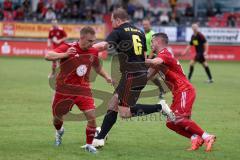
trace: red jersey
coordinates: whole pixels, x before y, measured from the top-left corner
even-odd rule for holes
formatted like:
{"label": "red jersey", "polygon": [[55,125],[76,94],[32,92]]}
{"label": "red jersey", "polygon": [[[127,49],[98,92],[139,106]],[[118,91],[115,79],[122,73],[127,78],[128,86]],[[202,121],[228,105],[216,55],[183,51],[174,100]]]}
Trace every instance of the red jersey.
{"label": "red jersey", "polygon": [[57,27],[59,28],[52,28],[50,29],[48,38],[50,39],[53,45],[54,46],[52,46],[54,50],[56,48],[65,42],[59,43],[61,44],[56,44],[54,41],[54,39],[58,39],[57,40],[61,39],[65,37],[67,37],[67,35],[65,31],[64,32],[63,28]]}
{"label": "red jersey", "polygon": [[12,10],[12,5],[13,5],[11,1],[4,1],[3,6],[5,11],[6,10]]}
{"label": "red jersey", "polygon": [[164,49],[158,53],[158,57],[162,59],[163,61],[163,65],[161,65],[160,70],[164,75],[165,81],[167,85],[174,95],[179,92],[182,92],[191,89],[193,89],[193,87],[186,77],[178,60],[174,58],[173,54],[171,54],[166,48]]}
{"label": "red jersey", "polygon": [[57,77],[56,80],[56,91],[60,92],[64,94],[68,94],[79,95],[79,91],[90,92],[90,88],[89,79],[91,68],[92,66],[96,67],[99,66],[98,51],[98,50],[92,47],[87,50],[82,50],[79,45],[77,41],[73,43],[64,43],[57,47],[54,51],[60,54],[66,52],[70,47],[74,47],[76,49],[77,53],[77,54],[69,56],[68,58],[62,59],[60,61],[60,72]]}

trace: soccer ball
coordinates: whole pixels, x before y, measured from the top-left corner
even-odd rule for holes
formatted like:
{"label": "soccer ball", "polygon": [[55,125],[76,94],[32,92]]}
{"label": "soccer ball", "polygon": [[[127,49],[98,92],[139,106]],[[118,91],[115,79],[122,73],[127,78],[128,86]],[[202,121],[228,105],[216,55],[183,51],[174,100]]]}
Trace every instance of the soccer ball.
{"label": "soccer ball", "polygon": [[[97,136],[100,132],[101,131],[101,127],[97,127],[96,129],[95,136],[96,138]],[[109,135],[107,134],[105,138],[104,139],[106,143],[107,140]]]}

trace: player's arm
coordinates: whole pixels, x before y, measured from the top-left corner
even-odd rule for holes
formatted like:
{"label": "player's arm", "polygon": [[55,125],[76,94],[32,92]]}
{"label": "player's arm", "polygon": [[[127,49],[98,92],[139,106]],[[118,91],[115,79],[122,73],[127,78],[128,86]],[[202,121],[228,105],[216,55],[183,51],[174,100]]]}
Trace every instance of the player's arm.
{"label": "player's arm", "polygon": [[54,61],[66,58],[73,54],[76,54],[77,52],[75,48],[74,47],[70,47],[66,52],[60,53],[53,51],[48,51],[46,55],[45,54],[45,59],[49,61]]}
{"label": "player's arm", "polygon": [[209,46],[208,42],[205,42],[203,46],[204,46],[204,55],[206,56],[208,54]]}
{"label": "player's arm", "polygon": [[51,40],[52,39],[48,38],[47,43],[47,47],[50,48],[51,46]]}
{"label": "player's arm", "polygon": [[157,71],[157,70],[151,67],[148,69],[147,80],[153,79],[151,78],[154,77],[156,75]]}
{"label": "player's arm", "polygon": [[163,63],[163,59],[158,57],[157,57],[153,59],[146,59],[145,62],[146,65],[154,68],[157,67],[158,67]]}
{"label": "player's arm", "polygon": [[150,59],[152,59],[154,55],[154,52],[151,51],[148,57]]}
{"label": "player's arm", "polygon": [[191,49],[191,45],[188,45],[183,52],[182,55],[186,55],[189,51]]}
{"label": "player's arm", "polygon": [[56,41],[57,44],[59,44],[67,40],[67,37],[64,37]]}
{"label": "player's arm", "polygon": [[99,52],[103,51],[108,49],[108,42],[104,41],[100,42],[99,42],[93,45],[94,48],[98,49]]}
{"label": "player's arm", "polygon": [[96,72],[97,73],[104,78],[107,82],[108,83],[109,83],[113,84],[113,80],[112,79],[107,72],[103,69],[102,65],[98,64],[100,65],[95,66],[94,68]]}

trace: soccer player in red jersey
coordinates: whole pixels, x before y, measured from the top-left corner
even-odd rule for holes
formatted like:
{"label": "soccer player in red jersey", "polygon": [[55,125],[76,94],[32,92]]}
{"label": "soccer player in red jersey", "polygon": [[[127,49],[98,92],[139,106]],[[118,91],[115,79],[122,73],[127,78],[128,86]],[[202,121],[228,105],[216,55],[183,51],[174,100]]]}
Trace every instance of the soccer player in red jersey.
{"label": "soccer player in red jersey", "polygon": [[167,49],[168,40],[168,36],[164,33],[158,33],[153,35],[152,43],[152,47],[153,51],[157,52],[158,56],[153,59],[146,59],[146,64],[150,65],[149,73],[148,78],[150,78],[158,72],[162,72],[164,76],[164,80],[171,91],[173,95],[173,100],[172,104],[170,108],[175,113],[176,120],[172,121],[167,121],[166,125],[170,129],[183,136],[191,139],[192,145],[190,150],[197,150],[205,142],[207,152],[211,151],[212,146],[215,141],[216,137],[215,135],[211,135],[206,132],[195,123],[191,118],[192,107],[195,99],[196,93],[194,88],[188,80],[184,74],[181,65]]}
{"label": "soccer player in red jersey", "polygon": [[100,75],[105,78],[108,83],[112,83],[112,79],[103,69],[99,62],[98,57],[98,50],[92,46],[96,39],[95,32],[92,27],[83,27],[80,32],[80,40],[71,44],[63,43],[58,47],[51,51],[46,54],[45,59],[51,61],[60,60],[60,72],[57,76],[56,81],[56,91],[52,105],[53,119],[53,123],[56,129],[56,139],[55,143],[58,147],[61,143],[62,136],[64,132],[63,124],[63,120],[64,116],[70,111],[75,103],[81,111],[85,114],[87,120],[86,135],[86,140],[87,144],[85,146],[86,149],[91,152],[96,152],[96,149],[91,145],[93,140],[96,129],[96,123],[95,110],[94,99],[93,99],[89,82],[91,67],[94,67],[95,71]]}
{"label": "soccer player in red jersey", "polygon": [[[56,48],[65,42],[67,38],[67,35],[65,31],[58,25],[58,21],[55,19],[54,19],[50,22],[52,23],[52,27],[49,32],[48,38],[47,45],[49,49],[54,49]],[[57,61],[53,61],[52,66],[52,74],[51,72],[50,77],[53,77],[55,75],[57,66]]]}

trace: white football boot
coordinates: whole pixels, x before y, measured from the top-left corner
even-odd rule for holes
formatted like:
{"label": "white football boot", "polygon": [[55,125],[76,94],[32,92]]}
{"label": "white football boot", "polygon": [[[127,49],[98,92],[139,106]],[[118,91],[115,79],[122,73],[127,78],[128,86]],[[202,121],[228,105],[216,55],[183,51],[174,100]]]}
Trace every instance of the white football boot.
{"label": "white football boot", "polygon": [[167,116],[171,121],[175,121],[176,119],[175,115],[169,107],[165,100],[161,100],[157,103],[160,104],[161,104],[162,108],[162,112],[167,115]]}
{"label": "white football boot", "polygon": [[64,134],[64,129],[63,126],[60,130],[56,131],[55,138],[55,144],[56,146],[60,146],[62,142],[62,137]]}
{"label": "white football boot", "polygon": [[86,150],[86,151],[91,153],[96,154],[97,153],[97,149],[92,145],[91,144],[87,144],[80,147]]}
{"label": "white football boot", "polygon": [[103,139],[98,139],[94,138],[92,144],[94,147],[99,148],[104,146],[105,144],[105,140]]}

